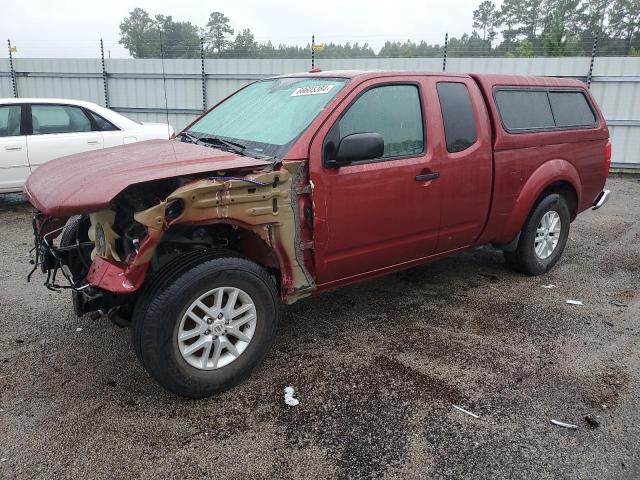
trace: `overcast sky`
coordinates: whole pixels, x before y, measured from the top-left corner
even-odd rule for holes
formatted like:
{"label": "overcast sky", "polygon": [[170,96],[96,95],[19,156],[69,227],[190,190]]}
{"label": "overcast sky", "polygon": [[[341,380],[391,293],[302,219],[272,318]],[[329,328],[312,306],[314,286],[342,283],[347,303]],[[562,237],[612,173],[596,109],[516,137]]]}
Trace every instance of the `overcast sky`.
{"label": "overcast sky", "polygon": [[[152,15],[159,14],[171,15],[176,20],[189,21],[199,26],[205,26],[210,12],[219,11],[228,16],[234,29],[250,28],[258,42],[271,40],[275,43],[306,44],[312,33],[316,33],[316,42],[368,42],[377,50],[386,39],[403,40],[408,38],[442,44],[445,32],[456,37],[471,29],[472,13],[481,0],[400,0],[386,1],[312,0],[308,1],[260,0],[140,0],[135,2],[118,0],[95,1],[49,0],[1,0],[0,30],[3,43],[8,37],[18,48],[17,57],[95,57],[99,38],[104,38],[106,49],[110,51],[112,57],[128,57],[127,51],[118,45],[120,21],[135,7],[142,7]],[[0,56],[7,57],[6,47],[0,50]]]}

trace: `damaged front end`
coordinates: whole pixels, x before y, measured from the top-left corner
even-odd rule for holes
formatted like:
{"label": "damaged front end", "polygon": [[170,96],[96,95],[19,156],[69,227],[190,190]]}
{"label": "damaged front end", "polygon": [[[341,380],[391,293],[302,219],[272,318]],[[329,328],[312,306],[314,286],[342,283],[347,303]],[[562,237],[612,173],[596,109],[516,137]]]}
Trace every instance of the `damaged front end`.
{"label": "damaged front end", "polygon": [[[32,222],[34,237],[34,246],[31,252],[33,257],[31,261],[33,268],[26,277],[29,282],[38,268],[47,275],[44,284],[49,290],[56,291],[63,289],[70,289],[75,290],[82,288],[74,279],[69,267],[72,262],[71,257],[91,250],[94,246],[92,242],[87,242],[66,246],[55,246],[54,240],[64,228],[67,220],[43,215],[41,212],[35,212]],[[60,271],[67,282],[58,283],[58,275]]]}
{"label": "damaged front end", "polygon": [[[75,313],[79,316],[91,312],[101,310],[105,312],[128,303],[130,298],[117,292],[104,289],[90,282],[89,275],[95,264],[99,264],[102,259],[97,256],[92,260],[92,254],[96,249],[96,243],[83,235],[82,224],[89,222],[87,217],[79,216],[69,219],[46,216],[39,212],[35,212],[33,219],[34,245],[32,252],[32,268],[27,277],[27,281],[31,281],[34,273],[39,270],[46,275],[44,282],[45,287],[52,291],[71,290]],[[57,244],[54,240],[61,237]]]}
{"label": "damaged front end", "polygon": [[[155,275],[167,268],[174,268],[181,255],[198,250],[230,250],[258,263],[270,271],[279,284],[282,301],[290,304],[315,290],[312,259],[309,250],[311,244],[311,218],[300,218],[309,215],[306,205],[311,203],[308,189],[303,188],[306,183],[305,162],[286,162],[277,170],[245,172],[218,172],[214,175],[171,179],[153,184],[130,186],[113,199],[108,208],[70,220],[65,228],[66,219],[47,217],[39,213],[34,216],[35,255],[33,272],[39,268],[47,275],[45,285],[51,290],[68,289],[73,290],[74,306],[78,315],[97,310],[107,311],[125,305],[132,306],[140,289]],[[57,245],[53,241],[64,230],[62,238]],[[71,224],[75,232],[67,230]]]}

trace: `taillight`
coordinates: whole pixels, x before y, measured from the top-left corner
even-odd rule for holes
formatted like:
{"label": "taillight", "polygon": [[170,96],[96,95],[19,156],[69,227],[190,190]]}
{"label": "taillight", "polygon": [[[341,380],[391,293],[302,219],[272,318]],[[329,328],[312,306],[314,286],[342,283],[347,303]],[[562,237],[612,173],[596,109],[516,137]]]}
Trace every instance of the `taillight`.
{"label": "taillight", "polygon": [[611,163],[612,148],[611,143],[612,142],[608,141],[605,147],[604,158],[604,171],[605,177],[608,177],[610,169]]}

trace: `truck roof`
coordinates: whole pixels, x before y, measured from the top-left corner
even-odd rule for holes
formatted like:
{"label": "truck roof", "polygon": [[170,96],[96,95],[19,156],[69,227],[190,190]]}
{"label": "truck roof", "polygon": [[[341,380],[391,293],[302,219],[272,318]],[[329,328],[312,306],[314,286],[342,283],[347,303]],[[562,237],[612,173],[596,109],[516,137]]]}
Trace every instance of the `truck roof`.
{"label": "truck roof", "polygon": [[512,86],[543,87],[564,87],[585,88],[585,84],[579,80],[574,78],[558,77],[551,77],[527,75],[482,74],[472,73],[468,75],[473,78],[480,86],[483,90],[490,91],[493,86]]}
{"label": "truck roof", "polygon": [[363,79],[390,76],[435,76],[470,77],[466,74],[442,72],[411,71],[403,70],[323,70],[317,69],[312,71],[280,75],[273,78],[298,77],[307,77],[311,78],[316,77],[355,78]]}
{"label": "truck roof", "polygon": [[553,87],[577,87],[584,88],[584,83],[574,78],[566,78],[525,75],[485,74],[475,73],[434,72],[424,71],[390,70],[322,70],[318,69],[313,71],[281,75],[274,78],[291,77],[328,77],[347,78],[351,79],[356,78],[362,79],[389,76],[433,76],[457,78],[472,78],[483,87],[490,88],[496,85],[507,86],[530,86]]}

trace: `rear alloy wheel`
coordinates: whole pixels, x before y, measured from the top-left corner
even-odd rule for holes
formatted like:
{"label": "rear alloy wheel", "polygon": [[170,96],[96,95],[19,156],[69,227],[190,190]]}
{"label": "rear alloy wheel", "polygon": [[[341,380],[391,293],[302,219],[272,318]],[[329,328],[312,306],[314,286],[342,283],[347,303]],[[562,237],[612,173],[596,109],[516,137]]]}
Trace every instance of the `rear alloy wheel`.
{"label": "rear alloy wheel", "polygon": [[552,210],[544,214],[538,226],[535,237],[534,244],[534,249],[537,256],[542,260],[548,258],[554,251],[558,244],[560,236],[562,224],[560,216],[557,212]]}
{"label": "rear alloy wheel", "polygon": [[571,215],[566,201],[560,194],[550,194],[542,199],[531,212],[522,229],[516,250],[512,252],[504,252],[504,256],[508,266],[517,271],[530,275],[541,275],[550,270],[559,260],[568,239]]}
{"label": "rear alloy wheel", "polygon": [[177,269],[160,283],[141,294],[134,311],[132,338],[136,352],[148,372],[166,389],[178,395],[193,398],[203,398],[232,387],[252,372],[263,360],[275,336],[278,319],[279,301],[275,284],[267,272],[260,266],[244,258],[232,257],[220,257],[201,261],[185,269]]}

